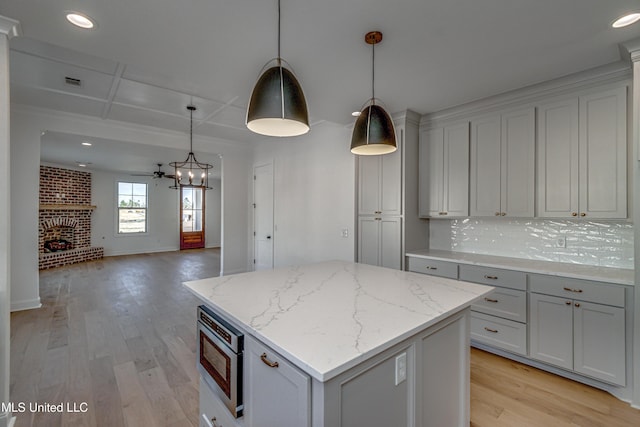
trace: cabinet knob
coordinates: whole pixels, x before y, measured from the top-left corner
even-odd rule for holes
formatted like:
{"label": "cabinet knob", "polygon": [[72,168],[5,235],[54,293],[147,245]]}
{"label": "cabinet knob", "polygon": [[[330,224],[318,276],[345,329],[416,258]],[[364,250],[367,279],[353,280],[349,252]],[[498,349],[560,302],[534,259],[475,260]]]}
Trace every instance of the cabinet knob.
{"label": "cabinet knob", "polygon": [[567,305],[571,305],[571,301],[566,301],[565,304]]}
{"label": "cabinet knob", "polygon": [[575,303],[575,307],[580,307],[581,306],[580,303]]}
{"label": "cabinet knob", "polygon": [[220,425],[217,423],[217,419],[218,418],[214,417],[211,419],[211,423],[213,427],[222,427],[222,425]]}
{"label": "cabinet knob", "polygon": [[495,212],[495,216],[500,216],[500,212]]}
{"label": "cabinet knob", "polygon": [[573,212],[570,214],[574,217],[576,217],[578,215],[577,212]]}
{"label": "cabinet knob", "polygon": [[501,215],[502,216],[506,216],[506,212],[501,212],[500,216]]}
{"label": "cabinet knob", "polygon": [[586,215],[587,214],[583,212],[581,213],[580,214],[581,217],[585,217]]}

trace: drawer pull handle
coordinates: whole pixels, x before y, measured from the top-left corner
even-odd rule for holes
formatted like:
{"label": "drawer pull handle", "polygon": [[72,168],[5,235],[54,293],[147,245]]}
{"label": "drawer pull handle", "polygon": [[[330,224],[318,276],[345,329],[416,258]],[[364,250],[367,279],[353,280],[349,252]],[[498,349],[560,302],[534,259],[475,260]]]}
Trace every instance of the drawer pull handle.
{"label": "drawer pull handle", "polygon": [[442,215],[448,215],[448,212],[440,212],[437,214]]}
{"label": "drawer pull handle", "polygon": [[266,353],[262,353],[260,357],[263,363],[272,368],[276,368],[280,365],[279,364],[277,361],[275,362],[270,361],[267,357],[267,355]]}
{"label": "drawer pull handle", "polygon": [[486,302],[497,303],[498,301],[497,299],[493,299],[485,297],[484,299]]}
{"label": "drawer pull handle", "polygon": [[581,289],[575,289],[567,287],[562,288],[566,291],[571,292],[577,293],[581,293],[584,291]]}
{"label": "drawer pull handle", "polygon": [[214,427],[223,427],[217,423],[217,421],[216,417],[214,417],[211,419],[212,425]]}
{"label": "drawer pull handle", "polygon": [[485,330],[492,333],[498,333],[498,330],[489,328],[488,327],[484,327]]}
{"label": "drawer pull handle", "polygon": [[498,278],[497,276],[487,275],[485,275],[484,278],[493,280],[497,280]]}
{"label": "drawer pull handle", "polygon": [[426,269],[429,270],[437,270],[437,267],[427,266]]}

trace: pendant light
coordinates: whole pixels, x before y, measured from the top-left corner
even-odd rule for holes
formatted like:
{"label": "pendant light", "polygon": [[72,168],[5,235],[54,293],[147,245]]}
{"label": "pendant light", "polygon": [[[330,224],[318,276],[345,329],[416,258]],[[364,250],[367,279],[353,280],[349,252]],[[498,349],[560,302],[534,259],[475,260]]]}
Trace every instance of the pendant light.
{"label": "pendant light", "polygon": [[275,60],[275,64],[262,73],[253,90],[247,111],[246,126],[255,133],[271,136],[285,137],[301,135],[306,133],[310,130],[306,102],[302,88],[292,71],[282,65],[287,62],[280,57],[281,39],[281,23],[280,0],[278,0],[278,56],[267,63],[263,68],[263,70]]}
{"label": "pendant light", "polygon": [[174,185],[169,187],[175,189],[186,187],[202,188],[206,190],[213,189],[208,184],[208,180],[209,170],[213,168],[212,164],[198,162],[193,152],[193,112],[197,109],[192,104],[186,107],[190,112],[190,151],[185,161],[172,162],[168,165],[174,168]]}
{"label": "pendant light", "polygon": [[358,155],[378,155],[392,153],[397,149],[394,125],[392,120],[388,113],[380,105],[376,104],[375,91],[375,45],[382,40],[382,33],[377,31],[366,33],[365,42],[372,46],[372,97],[367,102],[366,107],[362,109],[354,125],[351,144],[351,152]]}

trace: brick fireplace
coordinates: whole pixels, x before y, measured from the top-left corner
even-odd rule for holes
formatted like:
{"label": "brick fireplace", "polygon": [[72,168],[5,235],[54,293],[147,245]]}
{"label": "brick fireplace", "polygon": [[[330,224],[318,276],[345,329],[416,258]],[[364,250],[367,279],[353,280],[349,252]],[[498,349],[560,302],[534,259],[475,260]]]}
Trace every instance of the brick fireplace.
{"label": "brick fireplace", "polygon": [[102,247],[91,247],[91,213],[96,207],[91,205],[91,176],[89,172],[77,171],[47,166],[40,166],[40,189],[39,234],[39,269],[45,269],[102,258],[104,251]]}

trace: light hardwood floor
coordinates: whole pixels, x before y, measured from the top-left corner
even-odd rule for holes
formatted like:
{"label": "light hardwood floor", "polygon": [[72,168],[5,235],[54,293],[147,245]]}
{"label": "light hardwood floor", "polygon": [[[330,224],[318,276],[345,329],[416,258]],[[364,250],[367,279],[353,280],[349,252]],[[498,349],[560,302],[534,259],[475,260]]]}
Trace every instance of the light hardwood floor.
{"label": "light hardwood floor", "polygon": [[[56,427],[164,426],[187,427],[198,425],[198,375],[195,367],[196,355],[195,309],[199,301],[179,285],[183,281],[219,275],[219,250],[194,250],[178,252],[117,257],[44,271],[39,275],[43,308],[13,313],[11,319],[11,400],[16,404],[23,402],[27,405],[26,411],[18,416],[15,426]],[[472,427],[640,426],[640,412],[604,392],[472,348],[471,383]],[[87,403],[87,412],[30,413],[29,402],[76,404]]]}

